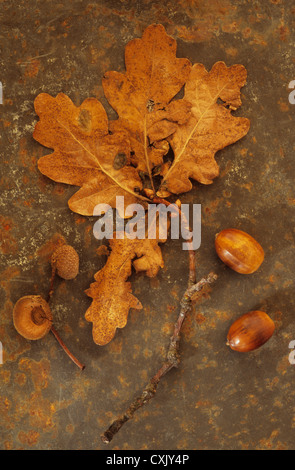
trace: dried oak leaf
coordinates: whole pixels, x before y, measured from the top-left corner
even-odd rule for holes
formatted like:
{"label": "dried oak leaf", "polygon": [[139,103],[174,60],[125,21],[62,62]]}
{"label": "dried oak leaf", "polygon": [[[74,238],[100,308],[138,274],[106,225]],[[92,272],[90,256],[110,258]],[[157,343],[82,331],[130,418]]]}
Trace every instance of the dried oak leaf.
{"label": "dried oak leaf", "polygon": [[250,124],[247,118],[233,116],[230,110],[235,110],[241,105],[240,90],[245,83],[247,74],[246,69],[241,65],[235,65],[228,67],[222,62],[217,62],[208,73],[202,64],[194,64],[186,84],[184,98],[192,104],[191,113],[187,122],[178,126],[173,135],[168,139],[174,151],[174,161],[163,176],[162,183],[158,195],[168,191],[175,194],[189,191],[192,187],[190,178],[205,184],[210,184],[219,173],[219,168],[214,158],[217,151],[237,141],[247,134]]}
{"label": "dried oak leaf", "polygon": [[[169,146],[165,139],[175,131],[179,123],[183,123],[188,119],[191,105],[186,100],[179,100],[171,101],[183,86],[190,72],[191,64],[187,58],[176,58],[176,41],[167,35],[163,26],[155,24],[146,28],[142,37],[130,41],[125,48],[125,60],[126,70],[125,74],[114,71],[107,72],[104,76],[102,82],[105,95],[111,105],[116,111],[119,117],[117,120],[109,122],[111,131],[127,130],[129,137],[133,154],[132,161],[137,167],[138,171],[145,171],[151,175],[151,169],[155,166],[162,163],[163,155],[167,153]],[[153,145],[156,141],[164,141],[160,144]]]}
{"label": "dried oak leaf", "polygon": [[85,315],[86,320],[93,323],[92,333],[94,342],[99,345],[105,345],[113,339],[117,328],[122,328],[126,325],[128,315],[130,308],[139,309],[143,308],[140,302],[131,292],[131,283],[126,280],[131,274],[133,264],[136,272],[145,271],[147,276],[152,277],[156,276],[160,268],[164,266],[161,250],[158,243],[166,241],[164,239],[160,240],[156,239],[131,239],[127,238],[125,233],[121,234],[122,240],[115,232],[114,239],[110,240],[110,247],[111,251],[104,267],[94,275],[95,280],[85,292],[93,300]]}
{"label": "dried oak leaf", "polygon": [[[80,190],[73,195],[68,202],[71,210],[82,215],[92,216],[95,206],[100,203],[107,204],[114,208],[117,195],[124,196],[125,205],[137,202],[140,197],[134,190],[139,190],[143,187],[136,169],[129,165],[130,157],[130,150],[129,141],[124,133],[109,134],[107,115],[101,103],[94,98],[86,99],[79,107],[75,106],[68,96],[62,93],[58,94],[55,98],[45,93],[40,93],[35,100],[35,109],[40,119],[37,123],[33,135],[34,139],[43,145],[54,150],[51,154],[41,157],[38,162],[40,172],[55,181],[80,186]],[[117,170],[116,161],[117,155],[125,155],[126,164]]]}

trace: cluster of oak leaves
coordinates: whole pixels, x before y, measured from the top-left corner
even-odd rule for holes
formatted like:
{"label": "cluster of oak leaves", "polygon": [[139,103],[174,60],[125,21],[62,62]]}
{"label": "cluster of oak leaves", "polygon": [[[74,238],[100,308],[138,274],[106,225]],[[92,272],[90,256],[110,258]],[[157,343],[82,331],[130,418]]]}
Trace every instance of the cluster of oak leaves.
{"label": "cluster of oak leaves", "polygon": [[[33,134],[34,140],[55,151],[39,159],[38,166],[40,172],[55,181],[81,187],[68,201],[70,210],[85,216],[92,216],[96,204],[105,203],[115,208],[116,196],[124,196],[125,205],[140,203],[146,206],[154,197],[167,198],[174,195],[187,192],[192,188],[191,179],[209,185],[219,172],[219,168],[214,158],[216,152],[246,135],[249,129],[249,119],[234,116],[230,113],[241,105],[240,90],[246,81],[246,69],[241,65],[226,66],[223,62],[217,62],[209,73],[201,63],[192,65],[188,58],[176,58],[176,41],[167,35],[163,25],[150,25],[144,32],[142,38],[130,40],[125,49],[125,73],[113,71],[105,73],[102,83],[105,96],[119,118],[109,121],[105,109],[96,98],[88,98],[78,108],[63,92],[54,97],[44,93],[39,94],[35,101],[35,110],[39,117]],[[116,239],[115,234],[110,243],[111,252],[105,265],[95,276],[95,281],[86,292],[93,300],[85,315],[86,320],[93,323],[93,339],[96,344],[105,345],[113,338],[116,330],[125,326],[130,308],[143,308],[138,299],[131,294],[131,284],[127,280],[131,273],[132,265],[137,271],[144,271],[152,278],[164,264],[158,239]],[[175,98],[184,86],[184,95],[180,100]],[[168,152],[173,152],[173,158],[167,159]]]}

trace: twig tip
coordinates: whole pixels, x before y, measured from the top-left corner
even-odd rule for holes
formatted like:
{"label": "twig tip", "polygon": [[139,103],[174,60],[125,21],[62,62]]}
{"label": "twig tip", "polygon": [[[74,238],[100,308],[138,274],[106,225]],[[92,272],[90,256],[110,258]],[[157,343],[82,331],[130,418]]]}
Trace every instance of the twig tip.
{"label": "twig tip", "polygon": [[104,434],[102,436],[101,434],[101,439],[103,443],[108,444],[110,443],[110,439]]}

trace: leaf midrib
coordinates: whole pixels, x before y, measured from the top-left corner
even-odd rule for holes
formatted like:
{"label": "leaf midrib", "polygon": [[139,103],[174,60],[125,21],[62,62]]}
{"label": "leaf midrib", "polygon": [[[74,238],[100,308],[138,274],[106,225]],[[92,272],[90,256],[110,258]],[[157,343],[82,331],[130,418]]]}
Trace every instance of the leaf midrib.
{"label": "leaf midrib", "polygon": [[189,142],[192,138],[198,127],[204,118],[204,117],[209,110],[216,102],[216,101],[222,92],[228,85],[234,79],[230,79],[217,93],[213,98],[212,96],[212,102],[211,100],[210,104],[201,115],[196,124],[193,128],[191,132],[189,134],[180,152],[175,158],[173,163],[168,171],[164,177],[163,176],[162,184],[163,186],[164,181],[166,181],[169,175],[177,163],[178,163],[182,156]]}
{"label": "leaf midrib", "polygon": [[146,201],[150,201],[148,199],[143,196],[136,193],[128,188],[125,187],[108,172],[101,164],[98,159],[96,155],[91,152],[79,139],[77,139],[75,135],[64,124],[58,120],[57,119],[58,124],[62,126],[78,144],[79,145],[87,152],[98,166],[101,171],[109,178],[119,187],[123,190],[134,196],[139,199]]}

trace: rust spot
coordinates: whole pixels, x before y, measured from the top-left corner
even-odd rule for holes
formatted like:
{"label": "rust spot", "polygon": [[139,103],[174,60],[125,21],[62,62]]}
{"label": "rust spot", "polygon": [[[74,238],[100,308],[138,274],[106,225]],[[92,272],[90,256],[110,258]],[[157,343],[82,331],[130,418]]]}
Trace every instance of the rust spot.
{"label": "rust spot", "polygon": [[121,354],[122,350],[122,340],[119,340],[117,337],[116,339],[112,341],[109,345],[109,351],[114,354]]}
{"label": "rust spot", "polygon": [[24,77],[28,78],[32,78],[37,76],[38,75],[41,63],[40,62],[38,59],[33,59],[35,60],[31,60],[26,66],[24,72]]}
{"label": "rust spot", "polygon": [[285,41],[289,38],[290,34],[289,28],[287,26],[283,25],[281,26],[280,26],[278,30],[279,36],[281,41]]}
{"label": "rust spot", "polygon": [[10,400],[6,397],[1,397],[0,400],[0,408],[1,414],[4,413],[5,413],[11,408],[11,404]]}
{"label": "rust spot", "polygon": [[43,359],[39,362],[26,358],[19,360],[19,366],[20,370],[30,371],[33,383],[36,390],[40,390],[46,388],[47,388],[49,379],[50,367],[50,363],[47,359]]}
{"label": "rust spot", "polygon": [[12,220],[7,217],[4,217],[0,215],[0,250],[3,254],[16,253],[18,248],[17,242],[14,238],[10,233],[11,230],[13,226],[13,224]]}
{"label": "rust spot", "polygon": [[75,223],[78,225],[82,224],[86,222],[86,219],[83,217],[77,216],[75,213]]}
{"label": "rust spot", "polygon": [[206,207],[205,206],[205,211],[206,215],[210,216],[214,214],[216,211],[219,205],[222,200],[222,198],[216,198],[214,201],[210,202],[210,205]]}
{"label": "rust spot", "polygon": [[36,165],[37,161],[36,156],[32,155],[31,151],[29,152],[27,148],[28,144],[28,139],[25,137],[19,139],[19,148],[18,155],[21,165],[29,170],[30,172],[35,173],[37,172],[37,167]]}
{"label": "rust spot", "polygon": [[267,43],[264,38],[262,34],[255,33],[255,35],[252,41],[250,41],[251,46],[252,45],[256,45],[267,46]]}
{"label": "rust spot", "polygon": [[197,402],[196,401],[195,408],[201,408],[199,407],[204,408],[210,407],[212,406],[212,402],[208,400],[201,400]]}
{"label": "rust spot", "polygon": [[241,184],[241,188],[247,189],[249,192],[252,190],[253,184],[252,182],[249,183]]}
{"label": "rust spot", "polygon": [[289,110],[289,106],[287,102],[283,99],[280,99],[278,102],[279,107],[281,112],[288,112]]}
{"label": "rust spot", "polygon": [[170,322],[164,322],[166,323],[162,326],[161,331],[164,334],[168,336],[170,334],[171,334],[173,328],[173,324]]}
{"label": "rust spot", "polygon": [[26,382],[27,378],[25,374],[23,373],[18,373],[17,375],[16,373],[15,379],[15,383],[20,386],[23,386]]}
{"label": "rust spot", "polygon": [[230,47],[226,49],[226,54],[232,57],[236,57],[238,53],[238,52],[237,48],[233,47]]}
{"label": "rust spot", "polygon": [[13,445],[11,441],[6,441],[8,440],[4,441],[4,450],[12,450],[13,446]]}
{"label": "rust spot", "polygon": [[251,28],[247,27],[244,29],[243,29],[242,33],[244,37],[245,38],[251,37],[250,36],[252,32],[251,33]]}
{"label": "rust spot", "polygon": [[62,183],[56,183],[54,186],[52,193],[53,194],[60,195],[60,196],[64,194],[65,192],[66,185]]}
{"label": "rust spot", "polygon": [[38,441],[40,436],[39,432],[32,430],[31,430],[27,432],[21,431],[19,432],[18,437],[19,441],[24,445],[27,445],[31,447],[37,444]]}
{"label": "rust spot", "polygon": [[202,314],[200,313],[196,315],[195,318],[196,322],[199,324],[201,324],[205,322],[206,321],[206,317]]}
{"label": "rust spot", "polygon": [[29,414],[29,425],[35,428],[39,428],[46,432],[52,432],[56,431],[57,426],[53,418],[55,411],[55,406],[51,404],[50,400],[44,399],[39,391],[32,394],[27,404],[26,405],[26,409]]}
{"label": "rust spot", "polygon": [[70,434],[73,434],[75,429],[74,425],[72,424],[68,424],[66,427],[66,432]]}
{"label": "rust spot", "polygon": [[150,287],[153,289],[160,289],[161,287],[160,281],[156,276],[155,278],[151,278],[149,279],[150,283]]}
{"label": "rust spot", "polygon": [[223,32],[230,33],[236,33],[239,29],[238,23],[236,21],[232,21],[234,22],[224,24],[222,27]]}

